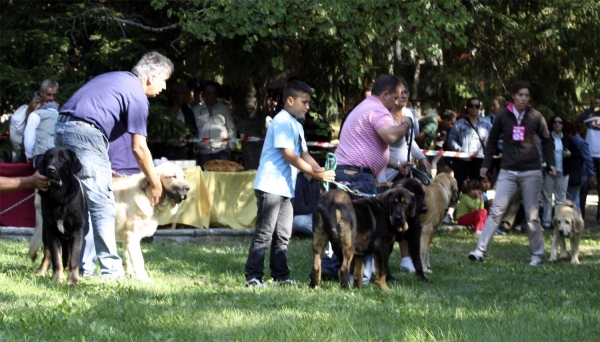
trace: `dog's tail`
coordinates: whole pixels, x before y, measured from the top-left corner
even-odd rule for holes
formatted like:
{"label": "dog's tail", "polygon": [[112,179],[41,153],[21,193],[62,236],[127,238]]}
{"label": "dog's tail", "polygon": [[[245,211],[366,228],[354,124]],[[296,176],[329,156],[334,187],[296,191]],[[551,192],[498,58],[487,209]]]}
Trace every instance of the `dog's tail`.
{"label": "dog's tail", "polygon": [[29,248],[29,256],[34,263],[38,255],[37,254],[38,250],[43,246],[42,237],[42,231],[43,233],[42,224],[41,203],[41,199],[38,193],[36,192],[34,204],[35,205],[36,221],[34,233],[30,241]]}

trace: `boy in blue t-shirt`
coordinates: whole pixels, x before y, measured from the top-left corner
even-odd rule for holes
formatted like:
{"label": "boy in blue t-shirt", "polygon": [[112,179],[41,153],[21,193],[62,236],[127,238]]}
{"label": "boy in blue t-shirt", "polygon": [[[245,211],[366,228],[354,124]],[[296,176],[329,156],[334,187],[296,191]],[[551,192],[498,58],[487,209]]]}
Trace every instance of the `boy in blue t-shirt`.
{"label": "boy in blue t-shirt", "polygon": [[267,249],[271,246],[270,261],[271,275],[273,279],[273,285],[288,284],[296,284],[290,278],[290,270],[287,264],[287,251],[292,229],[293,215],[292,198],[294,198],[296,178],[299,171],[310,174],[319,181],[333,181],[335,177],[335,171],[327,171],[319,165],[308,152],[301,123],[297,120],[303,120],[308,109],[312,92],[311,88],[303,82],[295,80],[288,83],[283,91],[284,108],[273,119],[267,131],[254,184],[255,194],[257,198],[257,219],[254,235],[250,246],[248,258],[245,266],[246,286],[266,286],[263,278],[264,260]]}

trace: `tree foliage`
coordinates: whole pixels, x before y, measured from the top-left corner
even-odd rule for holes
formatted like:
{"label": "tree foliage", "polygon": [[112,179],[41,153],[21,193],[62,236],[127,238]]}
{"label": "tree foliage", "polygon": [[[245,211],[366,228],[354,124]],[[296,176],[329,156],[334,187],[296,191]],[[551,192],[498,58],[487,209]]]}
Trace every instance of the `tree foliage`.
{"label": "tree foliage", "polygon": [[547,115],[558,113],[572,114],[593,95],[600,94],[600,3],[596,0],[544,0],[534,1],[506,0],[303,0],[154,0],[150,2],[105,0],[51,1],[25,1],[0,1],[0,16],[0,110],[4,111],[29,101],[43,78],[54,77],[61,84],[58,101],[62,103],[85,81],[98,74],[113,70],[130,70],[135,61],[147,50],[159,50],[176,62],[176,74],[171,78],[182,80],[195,75],[233,85],[237,118],[258,117],[265,102],[268,86],[282,86],[289,76],[300,77],[315,89],[318,110],[328,120],[336,120],[340,109],[349,110],[362,87],[381,73],[391,72],[410,80],[413,104],[429,102],[444,108],[459,109],[468,96],[480,96],[487,105],[494,95],[508,95],[506,89],[514,79],[530,79],[533,84],[533,103]]}

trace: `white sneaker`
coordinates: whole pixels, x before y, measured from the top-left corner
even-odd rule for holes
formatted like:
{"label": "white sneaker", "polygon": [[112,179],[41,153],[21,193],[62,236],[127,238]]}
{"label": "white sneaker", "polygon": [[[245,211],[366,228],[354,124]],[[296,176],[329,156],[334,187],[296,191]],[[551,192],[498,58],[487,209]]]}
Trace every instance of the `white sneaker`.
{"label": "white sneaker", "polygon": [[272,282],[272,286],[293,285],[294,286],[298,285],[297,284],[294,280],[290,279],[286,279],[284,280],[274,281]]}
{"label": "white sneaker", "polygon": [[259,278],[253,278],[250,280],[246,281],[246,286],[249,287],[262,287],[267,286],[263,279]]}
{"label": "white sneaker", "polygon": [[543,263],[543,259],[537,256],[532,256],[529,265],[535,267],[539,266]]}
{"label": "white sneaker", "polygon": [[402,258],[400,266],[400,270],[406,272],[413,273],[417,272],[416,271],[411,259],[408,257],[404,258]]}
{"label": "white sneaker", "polygon": [[478,261],[483,262],[484,256],[482,252],[478,250],[474,250],[468,254],[468,258],[473,261]]}

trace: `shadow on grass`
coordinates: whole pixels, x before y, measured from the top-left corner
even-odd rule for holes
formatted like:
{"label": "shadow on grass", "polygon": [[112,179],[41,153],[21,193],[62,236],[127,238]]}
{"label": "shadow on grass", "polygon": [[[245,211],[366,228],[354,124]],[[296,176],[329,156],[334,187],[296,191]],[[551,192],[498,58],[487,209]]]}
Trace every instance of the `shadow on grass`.
{"label": "shadow on grass", "polygon": [[[73,336],[99,340],[345,340],[555,340],[562,336],[582,340],[593,340],[597,337],[600,301],[597,294],[598,278],[597,266],[600,261],[600,235],[587,233],[582,244],[581,266],[575,266],[563,261],[534,268],[528,266],[529,254],[528,240],[526,234],[513,234],[494,238],[484,263],[472,262],[465,256],[476,245],[477,237],[461,232],[436,234],[432,244],[430,284],[418,282],[416,276],[398,271],[400,259],[397,247],[389,263],[398,281],[390,283],[391,293],[383,293],[373,284],[359,290],[342,290],[337,282],[323,282],[321,290],[308,288],[308,276],[312,264],[311,241],[306,239],[292,239],[289,249],[289,262],[293,276],[300,284],[296,287],[245,288],[243,270],[251,237],[182,244],[156,243],[142,246],[147,268],[155,282],[148,284],[135,281],[103,282],[97,279],[84,279],[79,287],[71,287],[52,283],[50,277],[38,278],[32,276],[37,266],[26,259],[27,247],[25,243],[2,243],[6,248],[0,256],[0,286],[0,340],[23,339],[50,340]],[[548,252],[551,236],[546,234],[545,242]]]}

